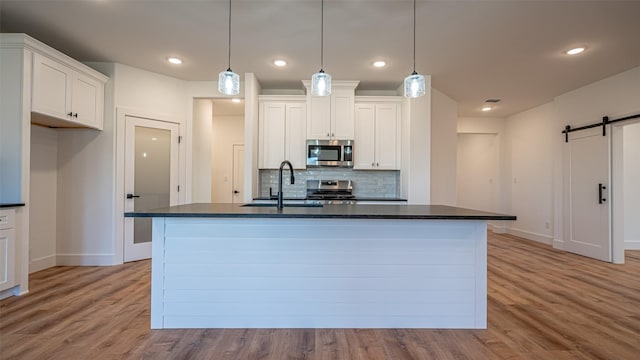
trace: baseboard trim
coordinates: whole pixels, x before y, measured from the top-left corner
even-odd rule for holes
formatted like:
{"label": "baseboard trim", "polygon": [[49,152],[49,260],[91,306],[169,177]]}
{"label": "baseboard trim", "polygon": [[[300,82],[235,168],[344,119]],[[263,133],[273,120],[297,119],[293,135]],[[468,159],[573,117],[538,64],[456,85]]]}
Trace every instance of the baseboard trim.
{"label": "baseboard trim", "polygon": [[550,236],[531,232],[513,228],[508,228],[507,231],[509,234],[524,238],[549,245],[553,245],[553,238]]}
{"label": "baseboard trim", "polygon": [[56,266],[56,256],[57,255],[53,254],[51,255],[31,260],[29,264],[29,273],[31,273],[46,269],[52,267]]}
{"label": "baseboard trim", "polygon": [[56,259],[56,264],[66,266],[109,266],[113,265],[113,259],[114,255],[110,253],[108,254],[57,254]]}
{"label": "baseboard trim", "polygon": [[640,250],[640,240],[628,240],[624,242],[624,246],[625,250]]}
{"label": "baseboard trim", "polygon": [[564,250],[564,241],[561,239],[554,239],[553,242],[553,248],[558,249]]}
{"label": "baseboard trim", "polygon": [[507,233],[507,229],[506,226],[502,225],[497,225],[489,223],[488,226],[491,231],[495,233],[504,234],[502,233]]}

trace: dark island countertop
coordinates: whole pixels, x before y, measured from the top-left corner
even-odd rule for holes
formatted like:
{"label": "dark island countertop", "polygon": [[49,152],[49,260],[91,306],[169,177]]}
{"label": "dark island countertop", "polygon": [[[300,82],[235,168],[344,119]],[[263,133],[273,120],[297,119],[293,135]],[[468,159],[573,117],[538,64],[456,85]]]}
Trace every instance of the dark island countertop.
{"label": "dark island countertop", "polygon": [[440,205],[325,205],[321,207],[300,207],[292,206],[279,210],[275,207],[259,206],[244,206],[240,204],[194,203],[150,210],[125,213],[125,217],[175,217],[208,218],[305,218],[328,219],[403,219],[426,220],[517,220],[515,216],[474,210]]}
{"label": "dark island countertop", "polygon": [[0,203],[0,208],[20,207],[22,207],[26,205],[23,203]]}

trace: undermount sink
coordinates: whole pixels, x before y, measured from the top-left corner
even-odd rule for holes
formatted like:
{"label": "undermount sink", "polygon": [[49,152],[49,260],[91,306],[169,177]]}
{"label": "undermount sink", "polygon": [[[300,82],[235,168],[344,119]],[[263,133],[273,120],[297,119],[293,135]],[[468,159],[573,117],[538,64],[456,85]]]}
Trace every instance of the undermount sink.
{"label": "undermount sink", "polygon": [[[323,207],[323,205],[321,204],[298,203],[297,203],[284,203],[283,206],[286,207]],[[242,205],[242,207],[277,207],[277,203],[250,203]]]}

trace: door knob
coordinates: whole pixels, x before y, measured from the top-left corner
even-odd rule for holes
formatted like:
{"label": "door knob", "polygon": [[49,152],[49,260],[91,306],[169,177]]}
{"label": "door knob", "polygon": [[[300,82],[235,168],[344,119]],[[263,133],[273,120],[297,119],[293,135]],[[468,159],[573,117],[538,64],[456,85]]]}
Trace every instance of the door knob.
{"label": "door knob", "polygon": [[141,196],[130,194],[132,193],[128,193],[127,195],[126,193],[126,199],[129,199],[138,198]]}
{"label": "door knob", "polygon": [[238,194],[241,193],[237,190],[234,190],[233,192],[234,194]]}

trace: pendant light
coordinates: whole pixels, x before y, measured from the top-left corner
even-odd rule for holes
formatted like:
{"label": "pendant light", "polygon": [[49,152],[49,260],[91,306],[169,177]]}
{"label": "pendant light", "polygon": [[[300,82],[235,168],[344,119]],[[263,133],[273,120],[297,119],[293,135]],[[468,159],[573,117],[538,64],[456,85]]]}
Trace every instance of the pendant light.
{"label": "pendant light", "polygon": [[404,96],[410,98],[416,98],[425,95],[425,77],[417,73],[415,69],[416,49],[416,9],[416,0],[414,0],[413,13],[413,71],[411,75],[407,76],[404,80]]}
{"label": "pendant light", "polygon": [[231,49],[231,0],[229,0],[229,26],[228,37],[229,35],[228,44],[228,69],[225,71],[219,73],[219,80],[218,89],[220,93],[227,95],[238,95],[240,88],[240,82],[239,75],[233,72],[230,67]]}
{"label": "pendant light", "polygon": [[321,68],[318,73],[313,74],[311,84],[311,94],[314,96],[327,96],[331,94],[331,75],[324,72],[323,67],[323,18],[324,0],[321,0]]}

